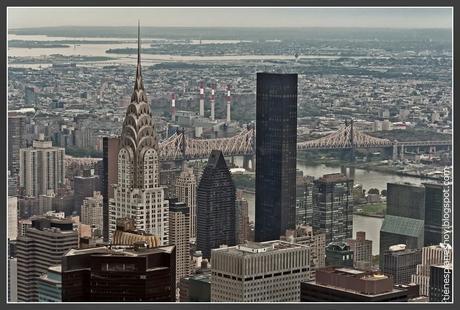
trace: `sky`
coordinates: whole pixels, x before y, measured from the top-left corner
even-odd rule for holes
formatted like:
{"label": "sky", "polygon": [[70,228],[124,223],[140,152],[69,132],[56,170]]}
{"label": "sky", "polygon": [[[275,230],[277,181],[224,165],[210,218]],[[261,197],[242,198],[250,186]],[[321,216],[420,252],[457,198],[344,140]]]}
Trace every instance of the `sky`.
{"label": "sky", "polygon": [[452,8],[304,8],[199,8],[195,7],[185,8],[134,7],[128,8],[59,8],[39,7],[32,8],[8,7],[8,28],[46,27],[53,26],[134,26],[139,18],[142,26],[163,27],[262,27],[362,27],[395,28],[452,28]]}

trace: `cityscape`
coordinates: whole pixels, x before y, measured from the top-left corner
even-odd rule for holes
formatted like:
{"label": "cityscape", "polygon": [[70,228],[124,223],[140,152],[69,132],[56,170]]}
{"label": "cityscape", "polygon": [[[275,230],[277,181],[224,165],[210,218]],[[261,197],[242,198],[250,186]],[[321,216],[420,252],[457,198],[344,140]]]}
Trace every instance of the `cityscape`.
{"label": "cityscape", "polygon": [[[228,8],[202,8],[104,8],[8,8],[8,107],[7,303],[127,303],[307,303],[328,302],[453,303],[453,94],[453,10],[449,8],[337,8],[321,9],[307,8]],[[88,17],[105,10],[99,21],[87,24]],[[324,26],[323,17],[335,21]],[[228,18],[230,10],[238,24]]]}

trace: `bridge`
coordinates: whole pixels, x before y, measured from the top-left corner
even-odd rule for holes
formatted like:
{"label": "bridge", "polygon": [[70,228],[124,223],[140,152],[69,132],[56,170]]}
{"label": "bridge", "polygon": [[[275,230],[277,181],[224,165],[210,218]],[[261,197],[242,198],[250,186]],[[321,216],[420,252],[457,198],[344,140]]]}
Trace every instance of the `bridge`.
{"label": "bridge", "polygon": [[[203,139],[190,138],[186,136],[183,130],[177,132],[173,135],[160,143],[160,160],[165,161],[203,159],[207,159],[213,149],[221,150],[225,156],[253,156],[255,153],[255,128],[249,126],[234,136],[225,138]],[[313,140],[297,143],[297,151],[316,150],[323,150],[346,149],[351,150],[353,157],[355,149],[389,148],[393,147],[393,156],[397,155],[399,149],[403,153],[405,147],[427,147],[434,148],[437,146],[451,146],[453,141],[408,141],[404,142],[392,141],[388,139],[377,138],[364,133],[354,128],[352,120],[340,127],[337,131],[324,137]]]}

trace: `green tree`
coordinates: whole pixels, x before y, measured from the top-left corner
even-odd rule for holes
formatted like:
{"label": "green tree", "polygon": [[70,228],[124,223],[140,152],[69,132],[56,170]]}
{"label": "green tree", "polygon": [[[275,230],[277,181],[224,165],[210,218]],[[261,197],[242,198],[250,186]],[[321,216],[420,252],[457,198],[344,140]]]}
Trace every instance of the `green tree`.
{"label": "green tree", "polygon": [[379,193],[380,193],[378,189],[374,188],[370,188],[372,189],[369,189],[368,194],[375,194],[379,195]]}

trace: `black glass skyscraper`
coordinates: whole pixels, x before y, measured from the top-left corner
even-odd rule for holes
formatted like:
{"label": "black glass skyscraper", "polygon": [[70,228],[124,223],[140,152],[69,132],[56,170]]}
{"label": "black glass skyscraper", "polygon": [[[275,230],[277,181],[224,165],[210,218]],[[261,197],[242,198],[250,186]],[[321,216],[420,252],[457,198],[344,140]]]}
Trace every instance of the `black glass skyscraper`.
{"label": "black glass skyscraper", "polygon": [[197,191],[197,249],[202,251],[203,258],[210,258],[211,253],[211,249],[217,248],[221,245],[233,246],[236,244],[235,223],[235,187],[231,175],[221,151],[213,150],[209,158],[201,178]]}
{"label": "black glass skyscraper", "polygon": [[286,230],[295,228],[296,186],[296,154],[297,132],[297,74],[287,74],[257,73],[257,81],[256,156],[256,197],[255,220],[255,241],[265,241],[278,239],[284,234]]}

